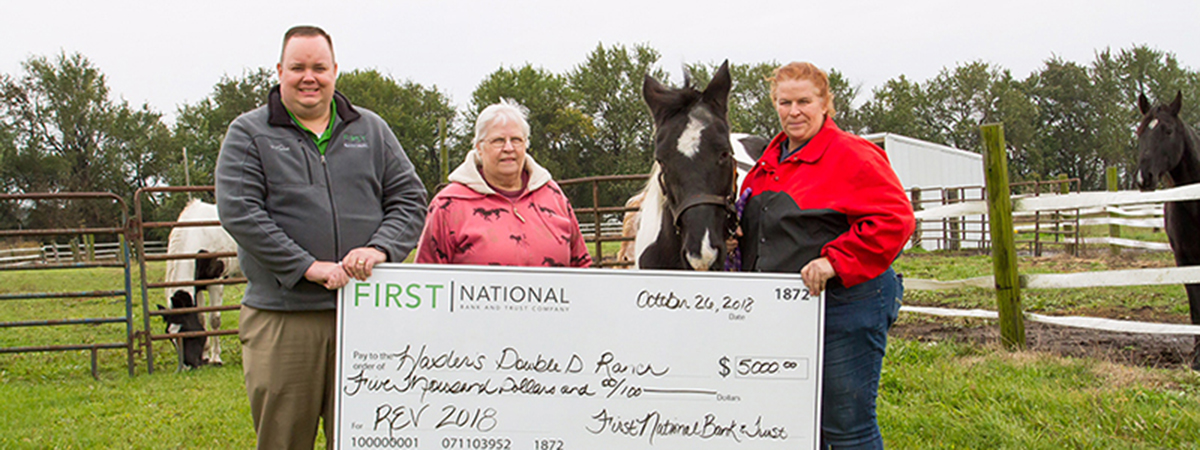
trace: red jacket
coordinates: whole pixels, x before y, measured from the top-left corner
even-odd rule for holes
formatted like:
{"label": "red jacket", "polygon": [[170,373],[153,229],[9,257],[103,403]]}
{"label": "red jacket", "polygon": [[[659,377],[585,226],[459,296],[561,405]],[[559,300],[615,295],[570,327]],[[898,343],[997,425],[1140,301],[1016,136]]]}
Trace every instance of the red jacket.
{"label": "red jacket", "polygon": [[747,175],[739,192],[752,191],[741,216],[743,235],[740,244],[745,271],[798,273],[808,262],[822,256],[829,260],[844,287],[850,287],[871,279],[885,272],[903,248],[915,228],[912,207],[884,151],[868,141],[839,129],[832,119],[826,119],[822,129],[804,146],[781,163],[779,158],[786,136],[782,133],[774,138],[756,164]]}

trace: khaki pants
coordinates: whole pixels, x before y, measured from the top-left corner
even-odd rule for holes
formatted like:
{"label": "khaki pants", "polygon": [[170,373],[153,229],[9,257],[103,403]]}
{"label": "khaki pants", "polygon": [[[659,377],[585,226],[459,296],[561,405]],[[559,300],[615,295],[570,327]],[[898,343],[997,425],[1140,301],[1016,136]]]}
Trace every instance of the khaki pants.
{"label": "khaki pants", "polygon": [[243,346],[243,359],[245,383],[257,436],[257,449],[313,449],[319,420],[323,417],[327,448],[334,448],[334,376],[336,368],[336,311],[282,312],[256,309],[243,305],[240,312],[239,338]]}

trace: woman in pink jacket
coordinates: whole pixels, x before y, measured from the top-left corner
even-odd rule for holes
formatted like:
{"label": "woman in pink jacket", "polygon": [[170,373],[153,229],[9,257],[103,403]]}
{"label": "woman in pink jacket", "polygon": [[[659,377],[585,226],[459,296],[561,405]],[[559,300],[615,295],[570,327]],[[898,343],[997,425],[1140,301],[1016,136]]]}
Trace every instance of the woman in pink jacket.
{"label": "woman in pink jacket", "polygon": [[537,164],[527,153],[529,129],[524,108],[514,102],[503,100],[484,109],[476,119],[474,149],[467,154],[464,162],[449,175],[450,184],[440,191],[430,203],[424,229],[418,245],[416,263],[429,263],[522,266],[588,267],[592,263],[572,208],[567,198],[546,169]]}

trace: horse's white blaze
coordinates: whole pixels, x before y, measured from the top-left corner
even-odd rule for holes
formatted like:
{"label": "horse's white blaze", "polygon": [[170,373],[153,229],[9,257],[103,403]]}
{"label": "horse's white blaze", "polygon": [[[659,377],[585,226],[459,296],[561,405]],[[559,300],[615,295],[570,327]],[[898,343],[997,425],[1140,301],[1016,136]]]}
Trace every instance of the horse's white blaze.
{"label": "horse's white blaze", "polygon": [[710,237],[710,231],[706,230],[705,234],[702,240],[703,244],[699,256],[694,255],[690,252],[687,253],[686,257],[693,270],[700,271],[707,271],[710,266],[715,262],[718,254],[718,249],[713,246]]}
{"label": "horse's white blaze", "polygon": [[1149,122],[1148,127],[1149,129],[1153,129],[1157,127],[1158,123],[1159,123],[1157,118],[1153,119]]}
{"label": "horse's white blaze", "polygon": [[689,116],[689,120],[685,129],[680,135],[677,142],[677,150],[681,153],[689,158],[693,158],[699,151],[702,132],[706,126],[698,118],[695,109]]}
{"label": "horse's white blaze", "polygon": [[634,269],[639,268],[638,261],[645,250],[656,240],[661,228],[661,224],[666,204],[666,199],[657,180],[661,169],[658,163],[654,163],[650,176],[650,181],[647,186],[639,211],[640,217],[635,242]]}

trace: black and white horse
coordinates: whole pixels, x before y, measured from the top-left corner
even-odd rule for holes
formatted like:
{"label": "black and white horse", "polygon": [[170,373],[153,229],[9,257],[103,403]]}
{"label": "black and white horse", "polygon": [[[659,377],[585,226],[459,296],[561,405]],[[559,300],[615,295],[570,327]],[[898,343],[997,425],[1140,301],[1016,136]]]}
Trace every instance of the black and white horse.
{"label": "black and white horse", "polygon": [[[1153,190],[1160,179],[1167,188],[1192,184],[1200,182],[1200,136],[1179,117],[1182,104],[1182,93],[1178,92],[1172,103],[1151,106],[1144,94],[1139,95],[1138,105],[1143,117],[1137,130],[1139,157],[1139,187],[1143,190]],[[1178,266],[1191,266],[1200,265],[1200,200],[1166,202],[1164,209],[1165,228]],[[1191,322],[1200,326],[1200,282],[1185,285],[1189,301]],[[1196,337],[1190,364],[1194,370],[1200,370],[1200,337]]]}
{"label": "black and white horse", "polygon": [[[669,88],[648,75],[644,79],[643,96],[654,118],[655,163],[646,189],[641,193],[640,208],[636,216],[636,235],[633,258],[636,268],[651,269],[722,270],[726,256],[725,241],[737,226],[734,204],[738,182],[738,159],[752,165],[766,144],[764,139],[742,135],[732,139],[727,119],[727,108],[731,82],[728,65],[725,61],[703,91],[696,89],[688,79],[683,88]],[[750,144],[754,156],[735,156],[735,146],[744,155],[748,152],[743,142]]]}
{"label": "black and white horse", "polygon": [[[218,225],[198,227],[175,227],[169,234],[167,254],[186,254],[236,252],[236,243],[228,233]],[[240,265],[235,257],[216,258],[206,258],[167,260],[165,281],[172,282],[226,278],[240,274]],[[178,216],[178,222],[205,222],[218,220],[216,205],[192,199]],[[202,360],[205,364],[222,364],[219,336],[210,336],[205,342]],[[190,303],[195,304],[201,303],[195,299],[196,287],[169,287],[165,291],[167,301],[174,305],[174,297],[180,292],[192,298]],[[220,306],[223,302],[224,285],[215,284],[207,287],[207,306]],[[221,319],[219,310],[201,314],[204,328],[208,330],[220,329]]]}

